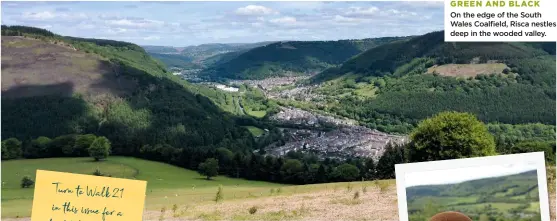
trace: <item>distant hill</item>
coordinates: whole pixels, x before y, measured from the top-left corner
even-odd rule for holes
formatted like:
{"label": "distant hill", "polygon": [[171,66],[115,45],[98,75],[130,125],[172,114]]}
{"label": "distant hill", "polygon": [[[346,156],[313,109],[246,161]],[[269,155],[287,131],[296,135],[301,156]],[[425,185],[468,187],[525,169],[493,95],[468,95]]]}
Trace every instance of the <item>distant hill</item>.
{"label": "distant hill", "polygon": [[194,46],[188,46],[183,48],[181,52],[182,55],[194,58],[197,60],[203,60],[210,57],[220,54],[237,51],[249,49],[258,47],[273,43],[274,42],[260,42],[256,43],[245,43],[225,44],[221,44],[217,43],[213,44],[205,44]]}
{"label": "distant hill", "polygon": [[167,144],[177,148],[220,147],[241,150],[249,150],[253,144],[253,139],[248,130],[236,125],[233,118],[219,107],[212,99],[226,96],[216,90],[192,85],[169,73],[162,64],[150,57],[143,48],[131,43],[107,40],[77,38],[60,36],[42,29],[20,26],[2,26],[2,139],[14,137],[24,141],[42,136],[53,137],[68,134],[80,134],[91,133],[108,137],[112,141],[113,154],[133,155],[138,153],[140,147],[146,144]]}
{"label": "distant hill", "polygon": [[406,187],[407,203],[411,221],[418,220],[422,220],[422,215],[429,216],[428,212],[436,212],[430,210],[445,211],[459,211],[471,216],[474,220],[478,220],[482,215],[492,219],[501,218],[501,220],[522,220],[517,218],[532,218],[526,220],[536,220],[540,213],[537,171],[533,170],[518,174],[474,180],[453,184]]}
{"label": "distant hill", "polygon": [[[430,62],[424,62],[424,64],[413,64],[414,69],[423,67],[427,68],[434,65],[455,64],[486,63],[490,61],[496,61],[510,64],[515,63],[520,59],[526,59],[546,55],[555,55],[555,43],[501,43],[497,42],[481,43],[456,43],[444,42],[444,31],[430,33],[405,40],[384,44],[366,51],[342,64],[338,69],[329,70],[316,77],[316,79],[329,79],[349,73],[366,76],[383,76],[395,74],[403,70],[398,70],[418,58],[431,58]],[[404,70],[409,73],[412,70]]]}
{"label": "distant hill", "polygon": [[167,46],[151,46],[145,45],[147,46],[140,46],[142,47],[149,53],[168,54],[179,54],[180,50],[178,48]]}
{"label": "distant hill", "polygon": [[444,42],[443,30],[380,45],[355,56],[337,67],[330,68],[311,78],[308,82],[321,87],[317,91],[331,98],[323,99],[329,111],[349,118],[356,119],[371,128],[377,128],[382,131],[408,133],[419,121],[442,111],[450,110],[473,113],[484,122],[515,124],[532,123],[555,124],[555,62],[555,43],[520,43],[516,42],[506,43],[495,42],[477,43],[454,43]]}
{"label": "distant hill", "polygon": [[471,195],[489,195],[497,193],[499,189],[502,191],[514,186],[518,186],[522,185],[525,187],[524,191],[536,187],[538,183],[537,178],[537,171],[535,170],[534,170],[512,175],[472,180],[454,184],[436,185],[428,185],[407,187],[406,192],[407,200],[412,201],[421,197],[433,196],[454,197],[463,197]]}
{"label": "distant hill", "polygon": [[168,68],[175,67],[185,69],[202,69],[217,63],[227,61],[239,54],[253,48],[263,46],[273,42],[260,42],[256,43],[245,43],[223,44],[204,44],[195,46],[179,47],[157,46],[142,46],[150,55],[164,63]]}
{"label": "distant hill", "polygon": [[211,67],[206,72],[212,75],[225,78],[238,79],[261,79],[274,76],[295,75],[313,73],[317,73],[327,68],[342,64],[346,60],[366,50],[382,44],[403,39],[398,37],[383,38],[356,40],[322,41],[296,41],[278,42],[255,48],[235,56],[226,62],[222,62]]}
{"label": "distant hill", "polygon": [[194,69],[198,69],[202,68],[202,65],[198,63],[194,63],[194,58],[178,54],[155,53],[149,52],[149,55],[165,64],[168,68]]}

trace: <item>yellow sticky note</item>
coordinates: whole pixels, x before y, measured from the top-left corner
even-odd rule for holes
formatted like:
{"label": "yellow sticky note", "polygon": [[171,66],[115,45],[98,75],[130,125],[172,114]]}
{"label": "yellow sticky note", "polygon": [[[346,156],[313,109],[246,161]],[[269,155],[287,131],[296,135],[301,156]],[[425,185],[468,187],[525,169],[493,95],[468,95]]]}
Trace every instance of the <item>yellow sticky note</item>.
{"label": "yellow sticky note", "polygon": [[96,176],[40,170],[37,170],[31,219],[33,221],[141,221],[143,213],[147,182],[143,181]]}

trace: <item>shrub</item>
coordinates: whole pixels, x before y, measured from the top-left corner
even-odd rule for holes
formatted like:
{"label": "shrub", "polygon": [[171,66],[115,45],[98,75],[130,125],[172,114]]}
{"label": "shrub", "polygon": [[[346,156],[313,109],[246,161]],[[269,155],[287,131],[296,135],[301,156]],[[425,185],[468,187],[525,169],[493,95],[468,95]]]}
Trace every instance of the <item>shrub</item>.
{"label": "shrub", "polygon": [[218,160],[217,160],[213,158],[209,158],[204,162],[200,163],[198,167],[198,172],[202,175],[206,176],[206,179],[209,180],[213,177],[217,175],[218,175],[219,166],[218,164]]}
{"label": "shrub", "polygon": [[50,138],[42,136],[39,137],[33,140],[27,145],[25,146],[24,151],[24,157],[27,158],[35,158],[46,157],[50,157],[50,155],[49,151],[50,151],[49,147],[52,141]]}
{"label": "shrub", "polygon": [[97,138],[96,138],[91,145],[88,150],[91,157],[92,157],[97,161],[102,160],[100,159],[105,159],[109,156],[110,152],[111,145],[109,140],[106,137],[102,136]]}
{"label": "shrub", "polygon": [[389,188],[389,184],[385,182],[378,182],[378,186],[380,190],[381,194],[382,193],[388,190]]}
{"label": "shrub", "polygon": [[179,215],[177,211],[178,209],[178,208],[177,204],[174,204],[172,208],[173,216],[176,217]]}
{"label": "shrub", "polygon": [[351,164],[345,163],[335,168],[331,176],[335,178],[336,180],[341,181],[353,181],[357,179],[360,173],[359,169],[355,166]]}
{"label": "shrub", "polygon": [[77,135],[74,146],[74,151],[77,156],[87,156],[88,152],[88,149],[91,145],[96,139],[97,137],[93,134],[87,134],[83,135]]}
{"label": "shrub", "polygon": [[75,150],[75,144],[77,136],[73,134],[67,134],[69,135],[64,135],[56,137],[53,139],[49,148],[50,149],[49,151],[52,156],[62,156],[66,157],[75,156],[79,156]]}
{"label": "shrub", "polygon": [[165,220],[164,219],[165,214],[166,210],[166,207],[162,207],[160,211],[161,213],[159,217],[159,221]]}
{"label": "shrub", "polygon": [[93,175],[98,176],[103,176],[103,175],[99,169],[97,168],[93,173]]}
{"label": "shrub", "polygon": [[255,214],[257,211],[258,210],[257,207],[253,206],[250,208],[249,209],[249,213],[251,214]]}
{"label": "shrub", "polygon": [[28,176],[24,176],[22,179],[21,183],[21,187],[24,188],[28,188],[34,185],[34,181]]}
{"label": "shrub", "polygon": [[450,111],[440,113],[433,117],[422,121],[410,135],[413,145],[411,145],[411,161],[418,161],[443,160],[471,157],[487,156],[496,154],[494,137],[490,134],[485,124],[477,119],[473,114]]}
{"label": "shrub", "polygon": [[215,201],[218,202],[222,200],[223,200],[223,190],[222,185],[219,185],[215,198]]}
{"label": "shrub", "polygon": [[2,140],[1,149],[1,159],[4,160],[13,159],[18,158],[22,156],[22,142],[15,138],[10,138],[3,141]]}
{"label": "shrub", "polygon": [[359,191],[356,191],[354,194],[353,199],[355,200],[359,199],[360,196]]}
{"label": "shrub", "polygon": [[348,192],[352,191],[352,187],[353,188],[351,184],[352,183],[348,183],[346,187],[347,192]]}

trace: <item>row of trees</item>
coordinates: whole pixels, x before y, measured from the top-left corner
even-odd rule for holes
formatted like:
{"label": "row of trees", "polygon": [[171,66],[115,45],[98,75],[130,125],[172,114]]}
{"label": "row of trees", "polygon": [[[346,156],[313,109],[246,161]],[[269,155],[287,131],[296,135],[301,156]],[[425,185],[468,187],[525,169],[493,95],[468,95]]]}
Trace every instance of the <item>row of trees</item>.
{"label": "row of trees", "polygon": [[[145,145],[140,148],[137,154],[131,154],[137,157],[167,163],[194,170],[198,170],[209,179],[219,174],[233,177],[285,183],[301,184],[346,181],[394,178],[394,164],[404,162],[402,146],[389,146],[386,153],[376,163],[371,159],[356,158],[347,160],[327,159],[320,161],[317,157],[297,152],[291,152],[283,157],[278,157],[260,154],[256,152],[233,152],[226,148],[209,149],[193,148],[177,148],[164,143],[155,145]],[[91,134],[84,135],[66,135],[54,138],[40,137],[27,142],[22,142],[13,137],[2,141],[2,160],[22,158],[77,157],[91,156],[96,160],[106,159],[111,152],[110,141],[104,137],[97,137]]]}
{"label": "row of trees", "polygon": [[97,161],[107,158],[111,152],[111,142],[106,137],[102,136],[98,137],[92,134],[86,134],[84,135],[66,135],[57,137],[53,139],[46,137],[39,137],[28,142],[22,142],[16,138],[9,138],[2,141],[1,156],[2,160],[6,160],[22,158],[38,158],[61,157],[80,157],[91,156]]}
{"label": "row of trees", "polygon": [[[394,165],[400,163],[453,159],[515,153],[544,151],[548,162],[555,163],[555,142],[523,140],[519,142],[512,149],[497,148],[495,138],[484,123],[480,121],[473,115],[468,113],[448,112],[442,112],[434,117],[422,121],[410,135],[412,142],[405,145],[388,145],[384,154],[376,162],[371,159],[359,158],[348,159],[344,161],[329,159],[322,161],[313,156],[296,152],[290,152],[283,158],[277,158],[270,156],[263,156],[256,153],[247,156],[231,152],[222,148],[213,153],[209,154],[210,158],[200,164],[200,173],[210,178],[218,173],[233,176],[254,179],[268,178],[272,181],[295,183],[312,183],[380,179],[395,178]],[[214,168],[208,165],[216,165]]]}
{"label": "row of trees", "polygon": [[[121,155],[133,156],[156,161],[164,162],[186,168],[201,171],[199,172],[209,178],[219,174],[234,177],[284,183],[302,184],[394,178],[395,174],[394,165],[401,163],[462,158],[484,156],[497,154],[495,140],[485,125],[471,114],[454,112],[443,112],[430,119],[422,121],[411,134],[411,142],[405,145],[388,145],[385,152],[377,161],[367,158],[351,158],[343,160],[335,159],[320,159],[315,156],[299,152],[291,152],[281,157],[272,156],[253,151],[232,150],[224,147],[216,148],[177,147],[167,144],[144,145],[139,148],[130,147],[130,150]],[[2,142],[2,159],[12,159],[22,156],[28,158],[74,156],[74,157],[91,155],[97,159],[101,159],[106,157],[110,148],[110,143],[106,138],[89,134],[85,135],[66,135],[51,139],[44,137],[40,137],[22,144],[13,137]],[[547,156],[555,156],[555,146],[540,145],[532,144],[527,141],[512,151],[519,152],[545,151]],[[98,152],[92,152],[93,148]]]}

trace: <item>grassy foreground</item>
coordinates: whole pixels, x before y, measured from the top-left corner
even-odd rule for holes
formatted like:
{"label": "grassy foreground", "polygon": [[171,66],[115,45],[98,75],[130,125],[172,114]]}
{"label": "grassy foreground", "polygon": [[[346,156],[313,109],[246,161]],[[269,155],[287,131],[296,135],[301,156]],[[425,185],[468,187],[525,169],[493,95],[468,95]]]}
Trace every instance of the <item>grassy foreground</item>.
{"label": "grassy foreground", "polygon": [[[21,189],[19,185],[21,178],[26,175],[33,176],[36,169],[42,169],[87,174],[91,174],[97,167],[102,172],[117,177],[144,180],[148,181],[144,220],[303,220],[398,220],[397,194],[394,180],[320,184],[291,186],[223,177],[216,177],[213,181],[208,181],[194,171],[184,169],[161,163],[126,157],[110,157],[108,161],[94,162],[89,158],[62,158],[6,161],[2,163],[2,220],[26,221],[30,218],[8,219],[18,217],[29,217],[32,203],[33,189]],[[550,167],[548,171],[550,196],[555,196],[555,167]],[[219,184],[223,186],[223,200],[218,202],[214,201]],[[554,219],[555,197],[550,197],[552,221]]]}
{"label": "grassy foreground", "polygon": [[234,195],[229,195],[224,198],[241,198],[261,192],[268,192],[270,188],[276,188],[284,185],[224,177],[217,177],[209,181],[194,171],[181,168],[162,163],[127,157],[110,157],[107,161],[95,162],[90,158],[60,158],[2,161],[2,193],[1,197],[2,207],[2,217],[26,217],[30,215],[34,188],[22,189],[20,183],[23,176],[28,175],[34,178],[36,169],[38,169],[85,174],[92,174],[97,168],[104,174],[109,174],[115,177],[143,180],[148,182],[147,188],[146,209],[159,209],[164,206],[191,203],[203,201],[209,201],[214,198],[217,188],[219,184],[234,192]]}

